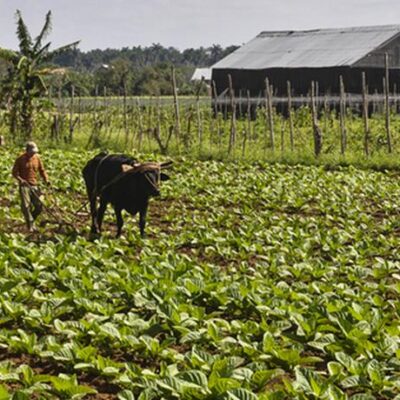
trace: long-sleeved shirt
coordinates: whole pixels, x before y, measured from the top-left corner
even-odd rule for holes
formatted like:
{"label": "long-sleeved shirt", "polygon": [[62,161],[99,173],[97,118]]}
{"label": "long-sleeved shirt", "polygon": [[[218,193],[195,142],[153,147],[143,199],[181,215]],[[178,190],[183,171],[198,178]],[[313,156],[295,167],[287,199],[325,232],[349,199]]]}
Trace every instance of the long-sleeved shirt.
{"label": "long-sleeved shirt", "polygon": [[13,177],[19,180],[21,179],[28,182],[29,184],[34,186],[37,185],[37,173],[39,173],[45,182],[48,182],[48,176],[45,170],[42,162],[39,155],[35,154],[31,157],[26,153],[24,153],[16,159],[12,172]]}

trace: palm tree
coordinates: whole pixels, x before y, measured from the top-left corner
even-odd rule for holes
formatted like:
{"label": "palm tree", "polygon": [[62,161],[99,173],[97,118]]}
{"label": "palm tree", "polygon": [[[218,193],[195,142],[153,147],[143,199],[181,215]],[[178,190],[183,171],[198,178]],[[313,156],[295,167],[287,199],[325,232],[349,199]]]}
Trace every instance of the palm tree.
{"label": "palm tree", "polygon": [[4,60],[10,65],[4,86],[5,95],[3,95],[9,107],[10,115],[10,127],[11,133],[15,138],[16,128],[19,122],[24,138],[31,138],[33,130],[34,99],[43,95],[46,91],[46,88],[43,77],[52,73],[52,68],[45,68],[47,63],[55,56],[74,48],[78,45],[79,41],[60,47],[54,50],[50,50],[51,42],[43,43],[51,31],[51,10],[46,15],[45,22],[38,36],[33,40],[19,10],[16,11],[17,27],[17,35],[19,42],[19,51],[16,51],[0,48],[0,58]]}

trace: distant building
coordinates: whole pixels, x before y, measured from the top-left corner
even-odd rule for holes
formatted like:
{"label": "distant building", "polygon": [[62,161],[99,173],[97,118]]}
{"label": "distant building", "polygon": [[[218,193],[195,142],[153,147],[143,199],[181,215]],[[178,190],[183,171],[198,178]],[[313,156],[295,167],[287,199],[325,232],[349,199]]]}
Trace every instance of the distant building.
{"label": "distant building", "polygon": [[202,79],[208,84],[210,84],[211,80],[211,75],[212,73],[211,68],[196,68],[191,78],[191,81],[201,81]]}
{"label": "distant building", "polygon": [[293,95],[307,95],[313,80],[318,82],[319,94],[336,94],[340,92],[339,77],[343,76],[346,93],[362,93],[362,72],[365,71],[370,93],[378,90],[382,94],[385,69],[385,52],[389,57],[390,79],[390,89],[393,90],[394,82],[400,84],[400,25],[311,30],[305,31],[284,31],[262,32],[254,39],[212,66],[212,79],[215,83],[218,95],[226,93],[228,85],[228,75],[231,75],[236,97],[241,94],[245,97],[248,90],[252,97],[264,96],[265,82],[267,76],[274,89],[274,94],[286,96],[287,90],[287,81],[291,82]]}

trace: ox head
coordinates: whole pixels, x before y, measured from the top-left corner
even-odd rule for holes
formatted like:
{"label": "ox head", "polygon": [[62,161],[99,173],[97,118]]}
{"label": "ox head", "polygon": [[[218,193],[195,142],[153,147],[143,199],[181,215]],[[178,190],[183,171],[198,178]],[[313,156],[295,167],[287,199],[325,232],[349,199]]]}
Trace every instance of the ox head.
{"label": "ox head", "polygon": [[142,173],[146,181],[146,189],[149,195],[151,196],[155,196],[155,197],[160,195],[160,185],[161,181],[165,181],[170,179],[169,176],[159,170],[148,170],[150,171],[145,171]]}
{"label": "ox head", "polygon": [[172,161],[159,164],[161,163],[150,163],[134,164],[133,166],[124,164],[122,167],[123,172],[131,173],[136,174],[140,177],[142,187],[145,192],[148,196],[160,196],[160,185],[161,181],[165,181],[170,179],[168,175],[162,172],[162,169],[166,169],[172,166]]}

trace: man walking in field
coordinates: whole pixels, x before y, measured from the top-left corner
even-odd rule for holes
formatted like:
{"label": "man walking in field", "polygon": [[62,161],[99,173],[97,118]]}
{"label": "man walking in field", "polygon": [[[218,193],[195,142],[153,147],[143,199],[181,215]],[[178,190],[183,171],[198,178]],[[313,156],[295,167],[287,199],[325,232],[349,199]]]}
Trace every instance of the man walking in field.
{"label": "man walking in field", "polygon": [[31,232],[35,231],[34,221],[40,214],[42,210],[42,204],[40,198],[39,199],[40,193],[38,186],[37,175],[38,172],[47,185],[49,183],[48,176],[45,170],[42,162],[38,154],[39,151],[37,145],[31,141],[26,143],[26,151],[16,159],[12,172],[13,177],[19,182],[19,191],[21,199],[21,206],[28,230]]}

